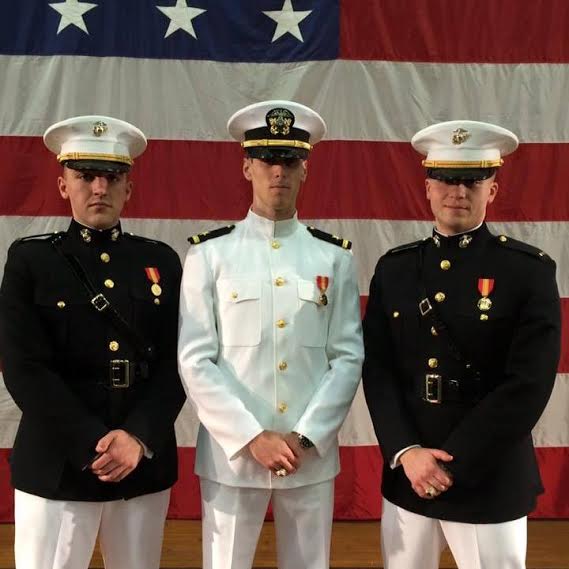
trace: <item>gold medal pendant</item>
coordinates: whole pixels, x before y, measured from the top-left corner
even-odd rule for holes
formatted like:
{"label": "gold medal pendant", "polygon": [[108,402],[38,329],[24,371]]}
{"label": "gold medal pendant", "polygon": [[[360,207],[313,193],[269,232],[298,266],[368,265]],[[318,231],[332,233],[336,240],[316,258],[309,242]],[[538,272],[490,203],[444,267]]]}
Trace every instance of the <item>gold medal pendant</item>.
{"label": "gold medal pendant", "polygon": [[[154,267],[146,267],[145,270],[148,279],[152,284],[150,289],[152,293],[155,297],[159,297],[162,293],[162,287],[158,284],[160,280],[160,274],[158,268]],[[155,302],[156,305],[160,304]]]}
{"label": "gold medal pendant", "polygon": [[327,289],[329,285],[329,277],[327,276],[318,275],[316,278],[316,282],[317,286],[321,293],[319,300],[319,304],[322,306],[326,306],[328,303],[328,299],[326,293]]}
{"label": "gold medal pendant", "polygon": [[494,279],[486,278],[478,278],[478,290],[482,297],[478,301],[477,305],[480,311],[484,311],[485,312],[490,310],[492,306],[492,301],[489,297],[493,290],[495,282]]}

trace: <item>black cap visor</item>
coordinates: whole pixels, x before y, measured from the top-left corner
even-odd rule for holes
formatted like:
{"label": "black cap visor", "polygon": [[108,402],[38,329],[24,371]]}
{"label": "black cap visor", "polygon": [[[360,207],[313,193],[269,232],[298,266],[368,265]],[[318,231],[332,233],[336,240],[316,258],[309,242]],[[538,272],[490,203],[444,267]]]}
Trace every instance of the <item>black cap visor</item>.
{"label": "black cap visor", "polygon": [[109,161],[103,160],[67,160],[62,164],[71,169],[81,171],[96,171],[114,173],[122,173],[130,171],[130,165],[122,162]]}
{"label": "black cap visor", "polygon": [[307,160],[309,151],[304,148],[296,148],[289,146],[254,146],[245,149],[245,152],[249,158],[257,158],[260,160],[291,160],[299,157],[302,160]]}
{"label": "black cap visor", "polygon": [[497,168],[427,168],[427,177],[441,181],[450,184],[455,184],[468,182],[472,183],[490,178],[497,170]]}

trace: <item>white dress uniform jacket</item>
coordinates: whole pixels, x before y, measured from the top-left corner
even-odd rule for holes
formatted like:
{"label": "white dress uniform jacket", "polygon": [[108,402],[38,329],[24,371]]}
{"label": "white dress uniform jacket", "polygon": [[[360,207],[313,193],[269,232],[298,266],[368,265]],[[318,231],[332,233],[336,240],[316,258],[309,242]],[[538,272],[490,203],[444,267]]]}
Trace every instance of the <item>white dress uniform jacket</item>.
{"label": "white dress uniform jacket", "polygon": [[[251,212],[231,233],[191,247],[186,258],[182,283],[180,309],[179,366],[185,387],[201,422],[197,445],[196,472],[199,476],[230,486],[265,488],[291,488],[320,482],[333,478],[339,471],[337,434],[346,415],[360,379],[363,353],[358,289],[352,254],[338,246],[314,237],[296,218],[274,222]],[[286,477],[277,477],[256,462],[247,449],[247,444],[264,430],[301,433],[314,443],[296,474]],[[327,305],[321,304],[317,276],[328,277]]]}

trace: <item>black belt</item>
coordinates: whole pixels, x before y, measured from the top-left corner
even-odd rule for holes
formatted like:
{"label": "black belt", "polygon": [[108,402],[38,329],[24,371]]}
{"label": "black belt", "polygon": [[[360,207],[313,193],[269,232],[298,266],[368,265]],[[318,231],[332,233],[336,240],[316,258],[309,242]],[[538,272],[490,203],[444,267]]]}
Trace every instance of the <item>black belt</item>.
{"label": "black belt", "polygon": [[418,377],[416,384],[417,391],[420,398],[429,403],[438,404],[450,402],[457,403],[474,403],[480,400],[483,395],[481,383],[480,379],[475,376],[468,378],[451,378],[438,374],[433,374],[429,373]]}
{"label": "black belt", "polygon": [[145,361],[137,361],[122,359],[114,359],[104,363],[99,363],[92,365],[81,365],[65,366],[65,376],[69,377],[72,376],[104,386],[110,389],[125,389],[130,387],[135,384],[148,379],[149,375],[149,363]]}

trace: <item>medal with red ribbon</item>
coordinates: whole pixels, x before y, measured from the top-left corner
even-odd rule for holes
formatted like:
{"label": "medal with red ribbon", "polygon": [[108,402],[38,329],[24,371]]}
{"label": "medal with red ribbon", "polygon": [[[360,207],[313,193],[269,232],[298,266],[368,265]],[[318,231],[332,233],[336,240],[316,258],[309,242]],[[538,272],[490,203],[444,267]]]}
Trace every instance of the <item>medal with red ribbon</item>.
{"label": "medal with red ribbon", "polygon": [[329,276],[324,276],[319,275],[315,277],[317,286],[321,293],[319,298],[319,302],[322,306],[326,306],[328,304],[328,300],[326,294],[327,289],[329,285]]}
{"label": "medal with red ribbon", "polygon": [[478,289],[482,297],[479,300],[477,304],[479,309],[482,311],[488,311],[492,306],[492,302],[490,298],[488,298],[494,288],[495,280],[488,278],[478,278]]}
{"label": "medal with red ribbon", "polygon": [[151,286],[151,292],[157,297],[162,294],[162,289],[159,284],[160,278],[160,274],[158,268],[154,267],[146,267],[145,270],[148,279],[153,283]]}

